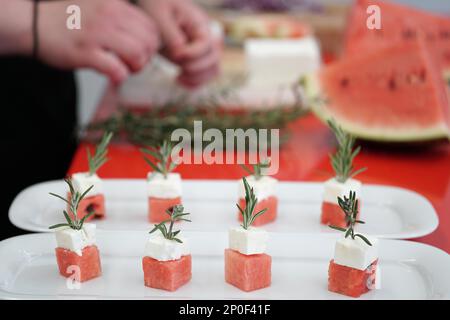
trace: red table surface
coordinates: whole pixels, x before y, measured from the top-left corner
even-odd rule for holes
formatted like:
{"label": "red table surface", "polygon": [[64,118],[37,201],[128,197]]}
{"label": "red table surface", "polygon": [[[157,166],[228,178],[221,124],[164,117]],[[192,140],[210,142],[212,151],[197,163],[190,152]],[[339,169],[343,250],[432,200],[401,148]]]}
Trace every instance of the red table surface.
{"label": "red table surface", "polygon": [[[365,167],[369,169],[357,177],[364,183],[381,184],[401,187],[416,191],[430,200],[439,215],[439,226],[432,234],[414,240],[432,245],[450,253],[450,144],[446,142],[432,144],[398,147],[394,145],[380,145],[364,143],[362,151],[355,161],[355,168]],[[329,153],[334,151],[335,145],[333,136],[326,126],[310,114],[298,120],[291,124],[291,139],[280,149],[280,171],[274,176],[282,181],[323,181],[332,176],[332,169],[329,162]],[[112,159],[102,167],[97,174],[104,178],[145,178],[150,168],[144,161],[138,147],[126,144],[111,144],[108,157]],[[239,165],[230,165],[182,164],[176,170],[185,179],[240,179],[245,173]],[[94,148],[86,143],[81,143],[75,155],[68,174],[87,170],[86,147]],[[112,112],[111,96],[107,94],[97,113],[96,119],[105,117]]]}

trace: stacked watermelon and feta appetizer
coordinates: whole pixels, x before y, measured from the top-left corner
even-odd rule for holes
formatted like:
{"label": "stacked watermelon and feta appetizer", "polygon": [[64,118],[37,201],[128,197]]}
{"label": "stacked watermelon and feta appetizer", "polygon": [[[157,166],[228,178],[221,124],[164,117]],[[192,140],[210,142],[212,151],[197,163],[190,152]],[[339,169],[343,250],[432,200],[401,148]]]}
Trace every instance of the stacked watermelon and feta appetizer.
{"label": "stacked watermelon and feta appetizer", "polygon": [[354,170],[353,165],[353,160],[360,151],[360,147],[354,148],[355,138],[336,124],[334,120],[329,120],[328,123],[335,135],[338,144],[338,148],[335,154],[331,156],[331,164],[335,172],[335,176],[324,183],[324,193],[321,212],[321,223],[323,224],[344,227],[348,225],[347,217],[341,209],[338,202],[338,198],[348,194],[352,189],[358,199],[360,196],[362,183],[352,177],[365,170],[365,168]]}
{"label": "stacked watermelon and feta appetizer", "polygon": [[[171,210],[166,210],[166,215],[168,215],[169,219],[155,225],[150,234],[153,234],[147,242],[145,250],[145,255],[142,261],[145,286],[153,288],[174,291],[191,280],[192,274],[192,261],[189,248],[187,241],[184,237],[179,236],[180,230],[173,231],[174,223],[180,221],[184,221],[191,222],[185,217],[190,213],[184,213],[184,209],[182,205],[177,205]],[[169,228],[165,225],[169,222]]]}
{"label": "stacked watermelon and feta appetizer", "polygon": [[[274,178],[263,174],[264,170],[269,167],[270,163],[268,160],[253,165],[253,171],[246,166],[242,165],[242,168],[250,174],[250,175],[246,177],[246,180],[252,189],[255,195],[258,200],[254,209],[254,211],[258,212],[266,208],[265,214],[253,222],[253,225],[258,226],[272,222],[276,220],[278,209],[278,199],[276,195],[276,187],[279,181]],[[246,202],[246,189],[241,179],[239,182],[239,204],[240,208],[245,209],[247,205]],[[243,216],[239,209],[238,216],[239,221],[243,221]]]}
{"label": "stacked watermelon and feta appetizer", "polygon": [[[84,172],[74,173],[71,178],[74,190],[82,194],[90,187],[89,191],[81,201],[80,201],[78,209],[78,215],[80,219],[88,215],[87,221],[88,221],[94,218],[104,218],[106,213],[105,206],[105,199],[103,186],[103,182],[96,173],[101,166],[107,162],[107,148],[113,135],[112,133],[105,133],[100,142],[96,147],[94,156],[92,156],[88,148],[87,153],[89,172]],[[67,198],[70,203],[71,200],[71,194],[68,193]],[[69,206],[68,211],[70,215],[74,215]],[[90,215],[88,214],[94,211],[94,214]]]}
{"label": "stacked watermelon and feta appetizer", "polygon": [[268,236],[266,231],[252,226],[256,220],[266,213],[267,209],[263,209],[259,211],[255,211],[258,202],[254,192],[245,178],[243,178],[243,182],[246,194],[245,197],[245,208],[237,205],[243,217],[242,225],[229,230],[229,248],[225,250],[225,278],[226,282],[244,291],[251,291],[264,288],[270,286],[271,282],[271,257],[265,253],[267,244]]}
{"label": "stacked watermelon and feta appetizer", "polygon": [[378,239],[355,233],[354,228],[357,223],[365,223],[358,219],[358,200],[354,191],[350,191],[349,196],[339,197],[338,201],[341,209],[346,216],[348,223],[346,228],[331,225],[331,228],[344,232],[344,236],[336,241],[334,258],[330,261],[328,275],[328,290],[352,297],[358,297],[368,292],[373,289],[379,289],[380,280],[380,274],[378,264]]}
{"label": "stacked watermelon and feta appetizer", "polygon": [[73,277],[78,282],[83,282],[100,276],[102,272],[99,251],[96,245],[96,225],[91,223],[85,223],[94,212],[92,211],[82,217],[78,217],[78,210],[80,204],[93,187],[91,185],[84,193],[80,193],[74,189],[73,182],[69,179],[65,180],[69,187],[70,197],[70,201],[61,196],[52,193],[50,194],[66,202],[73,214],[70,216],[66,210],[63,211],[66,222],[51,226],[50,229],[55,229],[55,234],[57,245],[55,251],[60,274],[65,277]]}
{"label": "stacked watermelon and feta appetizer", "polygon": [[148,157],[144,156],[144,160],[150,165],[153,171],[149,173],[147,178],[148,190],[148,220],[152,223],[158,223],[164,221],[166,218],[166,212],[167,210],[171,211],[175,206],[181,204],[182,187],[180,174],[171,172],[176,168],[176,164],[171,161],[172,145],[165,140],[159,148],[141,149],[142,152],[154,158],[154,160],[149,159]]}

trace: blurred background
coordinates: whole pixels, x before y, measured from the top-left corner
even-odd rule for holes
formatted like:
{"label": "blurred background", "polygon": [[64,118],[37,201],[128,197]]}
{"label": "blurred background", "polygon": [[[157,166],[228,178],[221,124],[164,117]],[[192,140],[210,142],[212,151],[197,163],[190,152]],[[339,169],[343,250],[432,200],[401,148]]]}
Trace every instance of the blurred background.
{"label": "blurred background", "polygon": [[[244,34],[246,28],[259,28],[259,37],[271,37],[258,25],[258,21],[262,21],[269,16],[279,17],[281,20],[294,18],[313,27],[313,33],[318,38],[317,48],[311,43],[304,44],[313,52],[306,53],[309,57],[319,54],[317,50],[321,50],[323,55],[337,56],[341,50],[348,14],[352,4],[353,0],[195,0],[198,4],[202,5],[210,14],[214,21],[212,28],[218,36],[225,35],[228,48],[225,52],[223,60],[223,67],[225,74],[237,71],[243,72],[249,68],[245,64],[245,56],[242,39],[234,39],[234,35],[239,38],[240,34],[233,34],[229,28],[235,26],[237,30],[241,26]],[[158,60],[146,67],[144,71],[128,80],[120,89],[122,98],[126,102],[142,104],[149,103],[152,98],[157,100],[162,98],[163,102],[166,97],[155,97],[155,92],[174,92],[170,82],[176,69],[165,61]],[[78,112],[80,124],[84,126],[88,124],[108,85],[107,78],[94,71],[88,70],[79,70],[76,75],[79,87]],[[450,14],[450,1],[444,0],[393,0],[392,2],[404,4],[424,9],[441,14]],[[304,69],[311,70],[317,68],[318,61],[304,60],[301,52],[299,59]],[[249,99],[261,93],[257,85],[255,90],[251,90],[243,97]],[[262,70],[260,75],[255,75],[257,81],[264,82],[265,74]],[[269,93],[269,99],[280,99],[279,95]],[[282,98],[292,101],[292,96]],[[292,76],[292,69],[286,77]],[[284,36],[290,38],[288,31]],[[257,65],[252,69],[256,69],[262,65]],[[309,67],[304,64],[313,63]],[[265,80],[271,85],[270,80]]]}

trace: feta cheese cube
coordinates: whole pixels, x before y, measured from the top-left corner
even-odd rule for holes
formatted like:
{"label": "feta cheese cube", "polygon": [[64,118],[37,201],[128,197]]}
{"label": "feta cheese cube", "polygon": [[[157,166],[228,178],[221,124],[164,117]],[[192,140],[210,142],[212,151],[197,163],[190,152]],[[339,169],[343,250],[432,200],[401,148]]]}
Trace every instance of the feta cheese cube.
{"label": "feta cheese cube", "polygon": [[190,254],[189,246],[187,240],[182,237],[177,237],[183,242],[181,243],[173,240],[169,240],[165,238],[162,234],[155,234],[149,238],[146,244],[145,251],[145,256],[150,257],[159,261],[164,261],[177,260],[186,255]]}
{"label": "feta cheese cube", "polygon": [[323,201],[330,203],[337,204],[337,198],[339,197],[343,198],[345,196],[349,196],[350,191],[356,192],[356,198],[360,198],[361,190],[362,185],[360,181],[353,179],[349,179],[344,183],[340,183],[334,178],[327,180],[324,184],[324,194]]}
{"label": "feta cheese cube", "polygon": [[84,223],[82,230],[76,230],[66,227],[57,229],[55,232],[56,241],[58,247],[66,249],[74,252],[80,256],[82,256],[82,251],[85,247],[96,244],[96,225],[91,223]]}
{"label": "feta cheese cube", "polygon": [[265,252],[267,244],[268,236],[267,232],[263,229],[251,227],[247,230],[241,227],[237,227],[229,230],[229,248],[239,252],[244,255],[261,254]]}
{"label": "feta cheese cube", "polygon": [[83,172],[81,173],[76,173],[72,175],[72,180],[73,186],[76,192],[83,193],[89,188],[93,185],[93,187],[86,196],[92,196],[104,193],[103,192],[103,181],[99,178],[97,174],[90,175],[89,172]]}
{"label": "feta cheese cube", "polygon": [[337,264],[349,267],[360,270],[366,270],[368,266],[378,259],[378,239],[366,236],[366,238],[371,242],[372,246],[370,246],[357,236],[354,240],[351,237],[338,239],[335,246],[334,262]]}
{"label": "feta cheese cube", "polygon": [[148,180],[148,196],[163,199],[171,199],[181,197],[182,193],[181,176],[177,173],[169,173],[165,179],[163,174],[156,172],[152,172],[148,174],[147,182]]}
{"label": "feta cheese cube", "polygon": [[[315,72],[320,68],[321,62],[321,55],[319,46],[317,40],[313,37],[305,37],[298,39],[249,39],[245,41],[245,51],[248,79],[248,84],[250,87],[265,88],[273,90],[274,87],[282,85],[291,85],[297,81],[302,75]],[[262,95],[268,90],[261,90]]]}
{"label": "feta cheese cube", "polygon": [[[246,177],[247,181],[252,188],[255,194],[256,198],[260,201],[269,197],[275,196],[276,192],[277,179],[273,178],[269,176],[263,176],[257,181],[253,175]],[[242,179],[239,182],[239,195],[238,193],[239,198],[245,198],[245,189]]]}

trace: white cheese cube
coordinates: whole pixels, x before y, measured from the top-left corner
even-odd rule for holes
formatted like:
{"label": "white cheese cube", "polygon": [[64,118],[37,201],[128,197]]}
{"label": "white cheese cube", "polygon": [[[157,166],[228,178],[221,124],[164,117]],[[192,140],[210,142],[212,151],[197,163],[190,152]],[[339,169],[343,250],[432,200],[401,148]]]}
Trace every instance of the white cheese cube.
{"label": "white cheese cube", "polygon": [[148,196],[163,199],[171,199],[181,197],[182,193],[181,176],[177,173],[169,173],[165,178],[163,174],[156,172],[152,172],[148,174],[147,183],[148,181]]}
{"label": "white cheese cube", "polygon": [[82,251],[85,247],[96,244],[96,225],[91,223],[84,223],[82,230],[75,230],[68,227],[60,228],[55,231],[55,235],[58,248],[63,248],[74,252],[80,256],[82,255]]}
{"label": "white cheese cube", "polygon": [[183,242],[181,243],[174,240],[169,240],[165,238],[162,234],[155,234],[150,237],[146,244],[145,251],[144,255],[150,257],[159,261],[164,261],[177,260],[186,255],[190,254],[189,246],[187,240],[182,237],[177,237]]}
{"label": "white cheese cube", "polygon": [[[250,87],[267,88],[273,89],[274,87],[282,85],[291,85],[297,82],[300,77],[305,74],[315,72],[320,68],[321,62],[321,55],[319,46],[317,40],[313,37],[307,37],[299,39],[250,39],[245,41],[245,50],[248,79],[248,84]],[[264,90],[260,90],[263,95]]]}
{"label": "white cheese cube", "polygon": [[337,198],[339,197],[343,198],[344,196],[348,197],[351,190],[356,193],[356,199],[360,198],[361,190],[361,186],[362,186],[361,182],[355,179],[349,179],[344,183],[340,183],[334,178],[327,180],[324,184],[324,194],[323,201],[326,202],[336,204],[338,203]]}
{"label": "white cheese cube", "polygon": [[378,259],[378,239],[365,236],[371,242],[372,246],[370,246],[364,242],[361,238],[357,237],[353,240],[351,237],[338,239],[335,246],[334,262],[337,264],[349,267],[360,270],[366,270],[374,261]]}
{"label": "white cheese cube", "polygon": [[74,189],[81,194],[85,192],[88,188],[93,187],[86,196],[92,196],[104,193],[103,192],[103,181],[99,178],[97,174],[90,175],[89,172],[83,172],[81,173],[76,173],[72,175],[72,181]]}
{"label": "white cheese cube", "polygon": [[263,229],[251,227],[247,230],[241,227],[237,227],[229,230],[229,248],[239,252],[244,255],[261,254],[265,252],[267,244],[268,236],[267,232]]}
{"label": "white cheese cube", "polygon": [[[254,176],[252,175],[245,178],[249,184],[251,188],[252,187],[256,197],[260,201],[276,194],[276,187],[278,180],[269,176],[262,176],[260,179],[256,180]],[[239,198],[245,198],[245,189],[244,184],[241,179],[239,182],[239,195],[238,193]]]}

